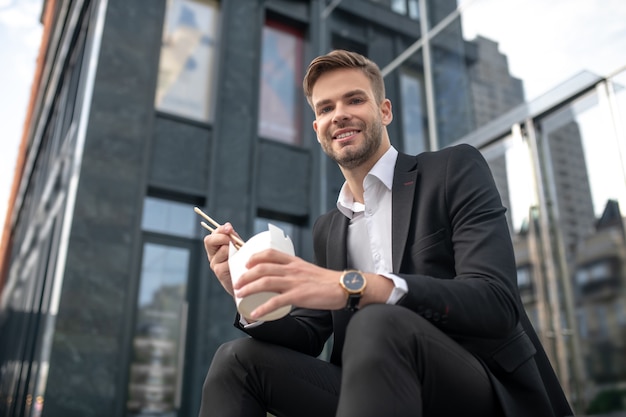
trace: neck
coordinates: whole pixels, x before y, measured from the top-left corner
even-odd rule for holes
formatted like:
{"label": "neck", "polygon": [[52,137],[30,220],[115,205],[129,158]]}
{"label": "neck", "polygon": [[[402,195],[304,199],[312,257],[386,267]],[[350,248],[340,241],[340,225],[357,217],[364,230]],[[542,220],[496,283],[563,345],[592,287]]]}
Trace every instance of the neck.
{"label": "neck", "polygon": [[390,143],[385,146],[381,146],[376,154],[366,162],[354,168],[346,168],[339,166],[355,201],[364,204],[364,194],[363,183],[365,177],[384,154],[386,153],[390,146]]}

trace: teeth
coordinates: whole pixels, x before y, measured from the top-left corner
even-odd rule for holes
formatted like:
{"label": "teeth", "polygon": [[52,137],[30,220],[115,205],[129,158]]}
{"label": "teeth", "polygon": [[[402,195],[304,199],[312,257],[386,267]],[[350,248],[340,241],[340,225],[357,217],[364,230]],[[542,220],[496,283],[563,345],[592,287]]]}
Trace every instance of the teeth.
{"label": "teeth", "polygon": [[355,134],[359,132],[356,131],[349,131],[351,132],[346,132],[336,136],[337,139],[341,139]]}

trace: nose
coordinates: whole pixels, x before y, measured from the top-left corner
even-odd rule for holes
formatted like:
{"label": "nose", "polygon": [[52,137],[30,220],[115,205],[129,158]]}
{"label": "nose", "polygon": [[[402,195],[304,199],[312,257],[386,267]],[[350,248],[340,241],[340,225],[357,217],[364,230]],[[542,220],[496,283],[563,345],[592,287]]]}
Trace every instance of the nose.
{"label": "nose", "polygon": [[350,119],[351,117],[350,112],[349,114],[347,106],[341,104],[337,104],[334,112],[332,122],[337,123],[342,122]]}

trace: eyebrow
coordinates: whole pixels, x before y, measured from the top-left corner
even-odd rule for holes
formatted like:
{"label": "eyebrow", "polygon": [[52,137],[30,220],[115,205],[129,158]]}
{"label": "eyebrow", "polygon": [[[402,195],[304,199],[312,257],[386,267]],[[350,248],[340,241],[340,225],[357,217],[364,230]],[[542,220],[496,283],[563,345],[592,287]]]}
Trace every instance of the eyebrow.
{"label": "eyebrow", "polygon": [[[346,99],[359,95],[367,95],[366,91],[361,89],[357,89],[346,92],[342,95],[340,99]],[[332,103],[332,99],[324,99],[315,104],[315,109],[319,109],[319,108],[331,103]]]}

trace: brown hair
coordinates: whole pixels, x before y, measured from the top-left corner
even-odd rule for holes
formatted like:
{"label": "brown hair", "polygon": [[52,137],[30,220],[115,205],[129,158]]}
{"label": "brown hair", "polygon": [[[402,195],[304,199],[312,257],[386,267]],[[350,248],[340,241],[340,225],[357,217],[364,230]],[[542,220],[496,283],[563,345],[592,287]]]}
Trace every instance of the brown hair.
{"label": "brown hair", "polygon": [[385,88],[382,74],[378,66],[374,62],[363,56],[357,53],[343,50],[334,50],[325,55],[319,56],[310,63],[304,78],[303,85],[304,93],[310,106],[314,107],[311,100],[313,87],[321,75],[329,71],[340,69],[359,69],[369,78],[375,98],[379,104],[385,99]]}

